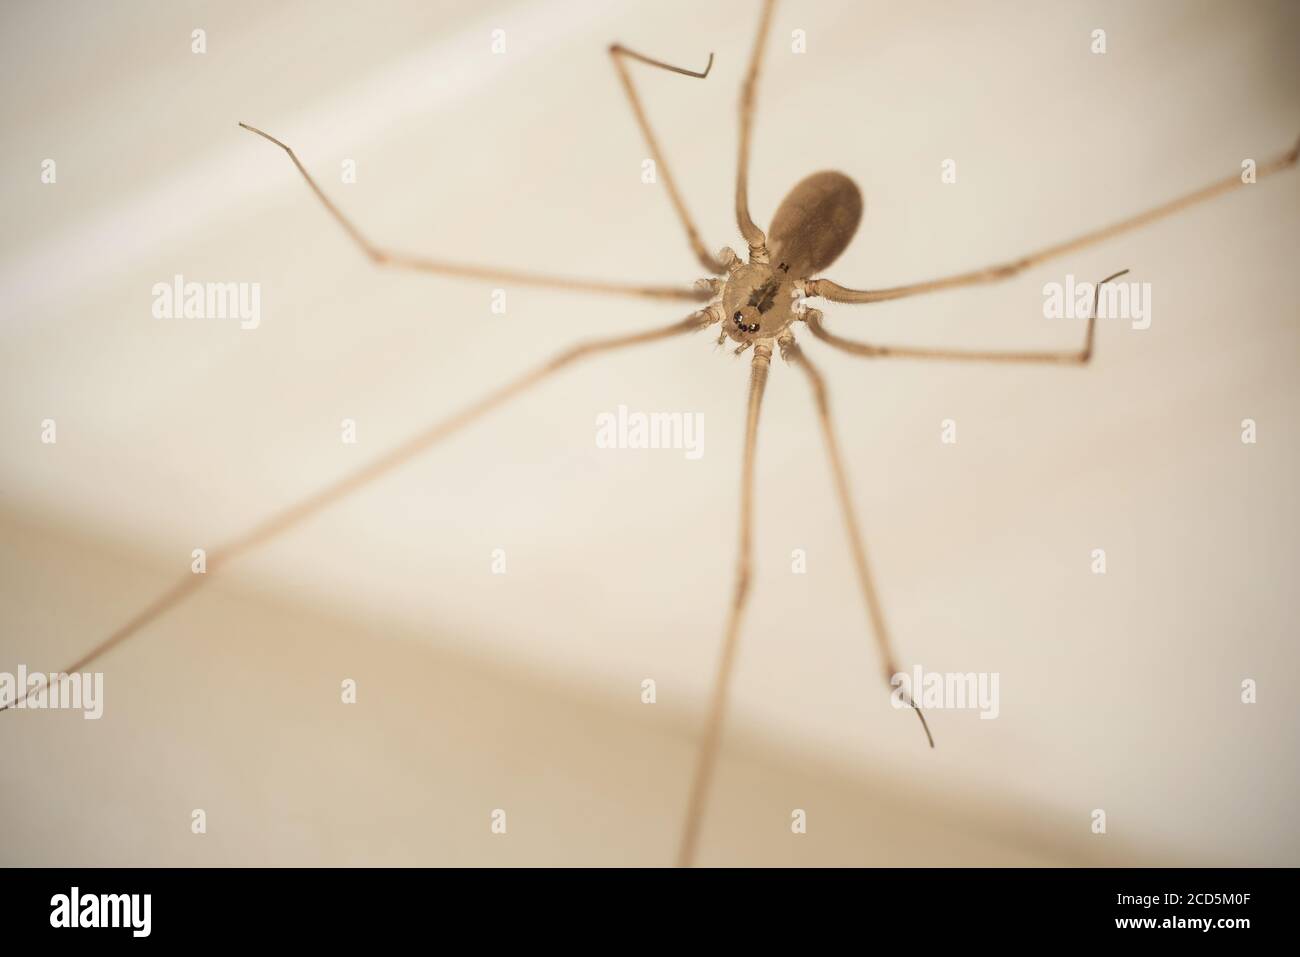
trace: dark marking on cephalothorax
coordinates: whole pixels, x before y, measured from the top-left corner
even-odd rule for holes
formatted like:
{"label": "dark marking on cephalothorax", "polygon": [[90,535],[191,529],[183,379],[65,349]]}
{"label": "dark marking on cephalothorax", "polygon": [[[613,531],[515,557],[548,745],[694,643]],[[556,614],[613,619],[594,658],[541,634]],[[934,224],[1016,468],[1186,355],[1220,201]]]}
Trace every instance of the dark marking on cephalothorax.
{"label": "dark marking on cephalothorax", "polygon": [[760,314],[766,313],[773,305],[780,283],[778,279],[774,278],[752,291],[748,304],[758,310]]}

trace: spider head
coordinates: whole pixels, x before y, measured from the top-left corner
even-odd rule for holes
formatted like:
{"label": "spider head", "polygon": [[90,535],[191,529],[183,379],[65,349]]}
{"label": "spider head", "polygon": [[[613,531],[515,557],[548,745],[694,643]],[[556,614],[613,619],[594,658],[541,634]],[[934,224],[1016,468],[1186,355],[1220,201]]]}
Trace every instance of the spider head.
{"label": "spider head", "polygon": [[723,287],[721,304],[724,312],[724,330],[731,339],[742,344],[758,340],[778,337],[795,319],[794,304],[791,293],[795,277],[787,275],[778,264],[752,263],[734,268]]}

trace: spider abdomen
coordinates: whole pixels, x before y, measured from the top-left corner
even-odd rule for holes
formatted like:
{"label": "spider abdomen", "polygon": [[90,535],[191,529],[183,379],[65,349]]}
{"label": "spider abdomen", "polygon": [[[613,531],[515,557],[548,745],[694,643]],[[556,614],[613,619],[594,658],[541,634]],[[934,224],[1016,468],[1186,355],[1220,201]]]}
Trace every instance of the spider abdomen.
{"label": "spider abdomen", "polygon": [[791,279],[809,278],[835,261],[847,247],[856,231],[864,208],[862,196],[854,182],[845,174],[835,171],[822,171],[809,176],[796,185],[781,203],[772,221],[768,236],[771,265]]}

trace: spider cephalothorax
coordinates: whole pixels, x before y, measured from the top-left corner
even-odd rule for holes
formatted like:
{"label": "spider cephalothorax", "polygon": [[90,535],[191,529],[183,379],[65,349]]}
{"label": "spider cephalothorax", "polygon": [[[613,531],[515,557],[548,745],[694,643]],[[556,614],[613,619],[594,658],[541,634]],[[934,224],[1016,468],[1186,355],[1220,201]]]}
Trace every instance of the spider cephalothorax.
{"label": "spider cephalothorax", "polygon": [[786,329],[796,317],[792,295],[793,283],[769,264],[753,261],[742,265],[737,258],[723,283],[719,303],[725,335],[743,345],[758,339],[774,338]]}

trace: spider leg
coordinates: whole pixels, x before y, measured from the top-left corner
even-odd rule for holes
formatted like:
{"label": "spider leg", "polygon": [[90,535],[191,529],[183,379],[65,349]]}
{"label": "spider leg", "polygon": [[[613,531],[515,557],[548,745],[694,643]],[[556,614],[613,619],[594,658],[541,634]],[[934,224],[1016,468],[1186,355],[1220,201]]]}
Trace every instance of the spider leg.
{"label": "spider leg", "polygon": [[746,78],[743,85],[739,111],[739,142],[735,200],[738,225],[740,231],[750,247],[751,256],[760,255],[766,260],[766,237],[763,231],[757,227],[750,216],[748,204],[748,171],[752,125],[757,83],[764,49],[776,0],[765,0]]}
{"label": "spider leg", "polygon": [[687,210],[651,127],[628,70],[622,58],[627,57],[664,70],[700,79],[707,77],[713,62],[713,54],[709,53],[709,60],[703,72],[695,72],[670,65],[635,52],[615,42],[609,48],[609,52],[633,111],[657,168],[661,174],[670,199],[687,234],[688,240],[698,260],[709,273],[716,275],[724,271],[724,265],[708,251],[701,239],[697,229]]}
{"label": "spider leg", "polygon": [[[992,282],[1008,278],[1038,264],[1078,251],[1179,212],[1198,203],[1206,201],[1245,185],[1240,176],[1236,174],[1125,219],[1074,238],[1033,252],[1012,261],[969,272],[915,284],[875,290],[857,290],[844,287],[828,279],[809,279],[803,284],[806,294],[844,303],[868,303],[895,299],[948,289]],[[1296,164],[1300,146],[1298,141],[1288,153],[1259,166],[1256,171],[1256,179],[1291,168]]]}
{"label": "spider leg", "polygon": [[1126,274],[1127,269],[1107,277],[1095,285],[1092,310],[1088,320],[1083,348],[1076,351],[1051,351],[1047,352],[956,350],[872,345],[842,338],[831,333],[822,325],[820,311],[808,309],[803,316],[813,336],[842,351],[869,358],[898,358],[1021,363],[1041,363],[1086,365],[1092,357],[1097,314],[1101,288],[1104,284]]}
{"label": "spider leg", "polygon": [[[804,372],[812,389],[846,531],[849,538],[855,569],[882,660],[886,684],[892,687],[892,679],[899,671],[882,607],[875,586],[850,491],[847,475],[835,436],[824,377],[796,344],[793,335],[787,333],[777,340],[783,358]],[[902,694],[902,700],[916,711],[930,746],[934,749],[934,741],[923,712],[908,695]]]}
{"label": "spider leg", "polygon": [[[559,371],[582,358],[630,346],[652,342],[703,328],[717,319],[707,309],[669,326],[582,343],[563,351],[539,367],[508,382],[471,405],[429,427],[364,466],[268,517],[242,536],[214,550],[208,556],[206,574],[189,574],[130,620],[63,670],[63,674],[77,672],[140,631],[143,627],[183,600],[228,564],[276,538],[350,494],[408,462],[438,442]],[[0,704],[0,712],[11,708],[27,697],[25,690],[14,701]]]}
{"label": "spider leg", "polygon": [[759,415],[766,384],[772,351],[769,341],[756,345],[751,363],[751,373],[747,405],[747,419],[742,469],[739,547],[733,596],[703,735],[698,752],[677,859],[678,866],[689,867],[694,861],[709,789],[717,757],[731,676],[735,663],[740,627],[750,588],[752,553],[752,524],[755,455]]}
{"label": "spider leg", "polygon": [[657,299],[706,301],[711,295],[701,288],[650,286],[553,276],[531,272],[475,265],[444,262],[381,249],[366,238],[325,193],[309,173],[294,151],[286,144],[261,130],[241,122],[239,126],[267,140],[284,150],[324,207],[366,256],[376,265],[413,270],[443,275],[592,293],[618,294]]}

